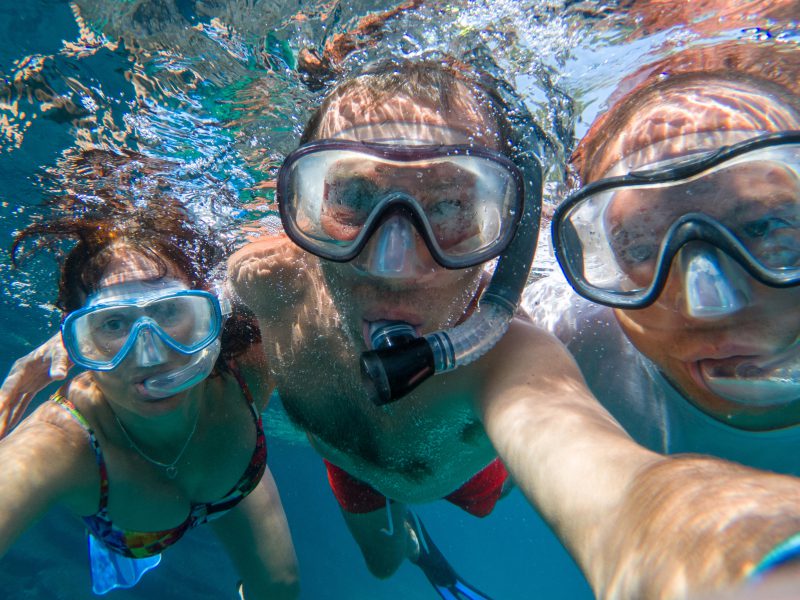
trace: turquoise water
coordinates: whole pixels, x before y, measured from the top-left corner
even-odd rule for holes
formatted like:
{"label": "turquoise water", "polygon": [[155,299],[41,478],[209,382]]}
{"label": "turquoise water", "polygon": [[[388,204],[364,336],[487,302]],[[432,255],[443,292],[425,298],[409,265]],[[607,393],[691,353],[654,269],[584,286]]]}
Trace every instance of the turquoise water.
{"label": "turquoise water", "polygon": [[[283,156],[293,148],[304,121],[321,93],[304,85],[294,69],[300,48],[321,49],[334,34],[351,30],[362,16],[391,9],[392,2],[318,2],[190,0],[84,0],[73,3],[53,0],[0,1],[0,26],[5,42],[0,51],[0,232],[5,246],[41,203],[45,192],[70,174],[65,158],[86,147],[127,148],[170,161],[163,174],[207,229],[242,243],[241,227],[277,228],[270,190],[257,184],[271,177]],[[630,26],[608,16],[614,3],[486,0],[482,2],[431,2],[386,22],[380,40],[349,57],[342,66],[343,75],[362,62],[390,54],[421,56],[433,50],[464,54],[478,48],[489,52],[515,86],[549,137],[547,202],[556,203],[565,190],[563,158],[601,109],[619,80],[639,65],[684,46],[711,42],[679,25],[653,35],[630,38]],[[390,581],[371,578],[328,490],[323,464],[288,422],[277,405],[269,409],[270,465],[280,489],[300,561],[303,599],[435,598],[421,571],[406,563]],[[590,599],[590,590],[567,554],[517,490],[486,519],[474,519],[444,502],[418,507],[435,541],[461,574],[494,598]],[[0,563],[0,589],[4,598],[79,599],[91,597],[81,524],[67,515],[55,511],[26,533]],[[110,593],[110,598],[205,599],[232,598],[236,576],[212,534],[201,528],[165,554],[163,564],[132,590]],[[59,319],[50,303],[55,291],[52,265],[45,260],[13,272],[5,255],[0,258],[0,326],[5,336],[0,371],[6,372],[14,360],[48,337]],[[773,38],[796,44],[796,28],[755,19],[750,25],[717,32],[714,38]],[[545,234],[537,260],[538,273],[553,268]]]}

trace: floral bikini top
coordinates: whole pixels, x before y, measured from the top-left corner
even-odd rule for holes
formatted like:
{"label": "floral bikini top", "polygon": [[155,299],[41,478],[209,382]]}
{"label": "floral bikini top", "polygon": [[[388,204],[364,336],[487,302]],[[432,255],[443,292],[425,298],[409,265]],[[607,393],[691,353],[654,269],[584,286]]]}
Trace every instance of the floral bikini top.
{"label": "floral bikini top", "polygon": [[174,544],[189,530],[210,520],[221,516],[240,502],[255,488],[265,471],[267,454],[265,437],[262,426],[262,420],[248,387],[236,368],[231,368],[252,411],[256,428],[256,446],[250,461],[242,476],[232,489],[219,500],[213,502],[193,504],[188,517],[183,523],[171,529],[151,532],[140,532],[123,530],[114,526],[107,512],[109,485],[107,468],[97,439],[88,422],[71,401],[63,397],[59,391],[51,399],[69,412],[88,433],[90,444],[94,452],[100,473],[100,493],[99,508],[96,513],[83,519],[90,533],[112,551],[130,558],[143,558],[157,555],[166,548]]}

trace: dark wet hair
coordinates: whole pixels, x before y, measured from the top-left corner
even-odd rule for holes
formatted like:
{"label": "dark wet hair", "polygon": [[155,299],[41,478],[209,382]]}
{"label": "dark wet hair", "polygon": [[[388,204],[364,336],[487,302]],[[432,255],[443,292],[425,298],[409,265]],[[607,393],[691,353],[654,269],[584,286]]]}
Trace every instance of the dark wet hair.
{"label": "dark wet hair", "polygon": [[[95,292],[104,273],[120,246],[144,256],[158,267],[157,279],[165,276],[171,267],[187,278],[190,289],[207,289],[210,285],[209,276],[226,257],[231,249],[193,228],[192,219],[184,205],[169,195],[165,185],[159,185],[134,199],[124,185],[116,185],[141,176],[143,172],[154,173],[165,164],[133,152],[117,153],[92,149],[71,158],[65,166],[68,172],[82,176],[81,186],[92,188],[92,195],[67,191],[52,195],[45,204],[46,213],[15,235],[11,251],[12,264],[18,268],[21,260],[42,251],[51,251],[60,265],[56,306],[66,314],[81,308],[87,296]],[[223,332],[221,358],[230,358],[241,353],[250,345],[260,341],[260,333],[253,315],[241,307],[236,307]],[[33,248],[24,252],[22,247],[33,241]],[[74,242],[67,251],[63,247],[70,242]]]}
{"label": "dark wet hair", "polygon": [[[191,288],[204,288],[207,282],[204,275],[219,258],[217,250],[197,237],[188,225],[185,210],[176,201],[165,198],[159,203],[157,211],[151,211],[149,207],[132,207],[109,202],[102,211],[94,210],[86,214],[59,216],[29,225],[16,235],[12,248],[12,259],[15,267],[19,265],[20,252],[23,242],[35,238],[37,243],[25,256],[46,249],[54,252],[61,264],[56,306],[65,312],[72,312],[83,306],[86,296],[94,293],[103,274],[116,253],[117,248],[124,246],[146,257],[158,267],[158,279],[166,275],[169,264],[174,265],[180,274],[186,276]],[[68,239],[76,242],[67,253],[61,252],[61,246]]]}
{"label": "dark wet hair", "polygon": [[470,93],[476,102],[494,122],[489,124],[497,136],[500,151],[510,155],[514,152],[516,138],[510,115],[511,110],[493,81],[487,76],[481,77],[468,65],[451,58],[444,58],[440,60],[423,60],[417,61],[388,59],[368,66],[363,71],[339,84],[327,95],[308,121],[300,141],[301,145],[317,138],[322,120],[334,102],[355,90],[366,92],[371,103],[376,106],[390,97],[401,96],[412,99],[443,114],[450,114],[456,98],[463,93],[464,88]]}

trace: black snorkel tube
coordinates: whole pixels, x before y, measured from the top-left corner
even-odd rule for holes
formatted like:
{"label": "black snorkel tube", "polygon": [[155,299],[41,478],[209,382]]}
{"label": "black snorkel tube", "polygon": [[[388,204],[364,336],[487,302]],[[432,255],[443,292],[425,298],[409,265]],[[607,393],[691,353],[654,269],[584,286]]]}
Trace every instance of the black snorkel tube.
{"label": "black snorkel tube", "polygon": [[[512,241],[499,258],[494,273],[473,314],[459,325],[418,337],[410,324],[396,321],[376,323],[370,332],[373,349],[361,354],[361,371],[374,389],[373,402],[379,406],[391,403],[403,397],[432,375],[447,372],[475,361],[491,349],[505,334],[516,311],[526,284],[537,244],[542,194],[542,169],[535,152],[518,147],[513,159],[522,172],[525,186],[523,214]],[[524,144],[523,148],[531,148],[531,144]]]}

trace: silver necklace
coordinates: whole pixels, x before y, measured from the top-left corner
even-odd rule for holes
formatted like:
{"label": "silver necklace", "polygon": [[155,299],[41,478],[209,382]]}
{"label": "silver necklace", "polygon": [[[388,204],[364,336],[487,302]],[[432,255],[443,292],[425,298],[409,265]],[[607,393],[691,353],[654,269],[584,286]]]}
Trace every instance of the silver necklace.
{"label": "silver necklace", "polygon": [[119,427],[132,448],[149,462],[159,467],[164,468],[169,479],[175,479],[178,473],[177,464],[187,449],[195,433],[199,420],[200,409],[196,414],[192,429],[183,446],[176,457],[172,462],[168,463],[161,462],[154,459],[147,455],[134,441],[115,413],[114,417]]}

